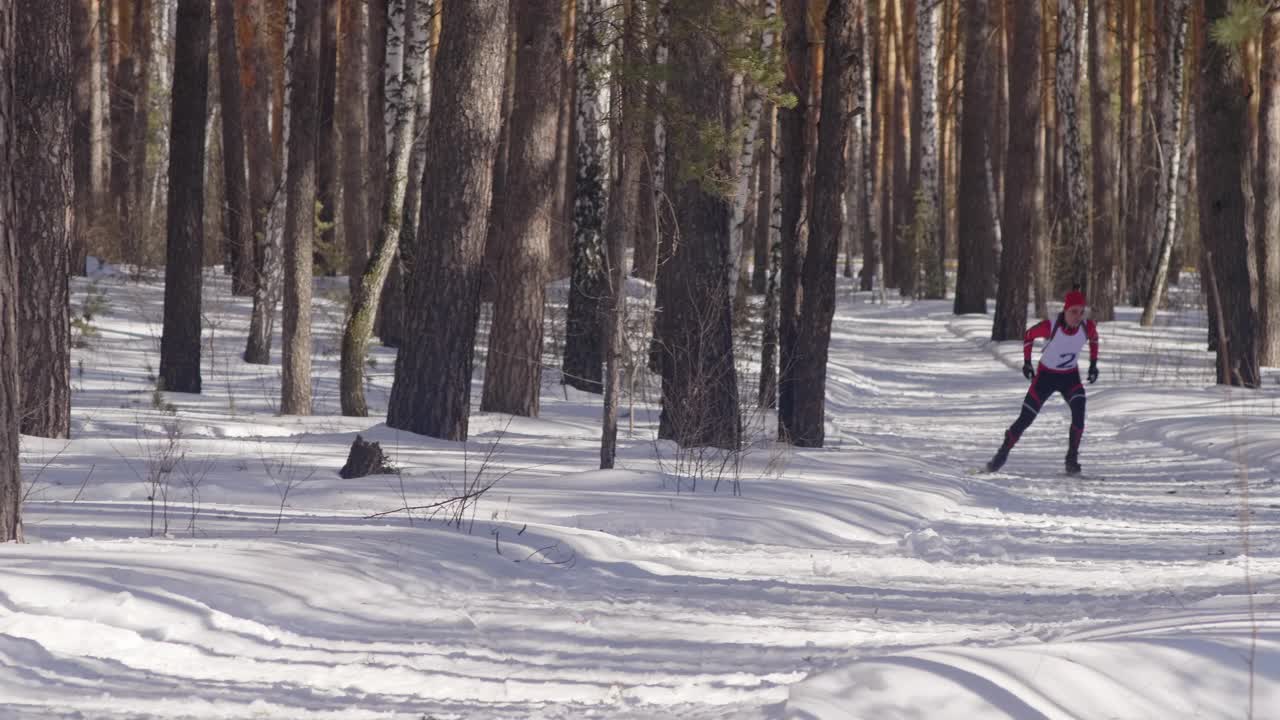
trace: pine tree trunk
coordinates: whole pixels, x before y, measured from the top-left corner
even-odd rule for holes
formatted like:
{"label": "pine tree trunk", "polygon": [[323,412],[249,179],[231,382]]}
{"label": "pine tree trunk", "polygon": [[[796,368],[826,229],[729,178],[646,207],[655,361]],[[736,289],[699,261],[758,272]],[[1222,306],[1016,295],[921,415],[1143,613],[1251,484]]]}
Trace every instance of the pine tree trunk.
{"label": "pine tree trunk", "polygon": [[895,5],[897,23],[893,34],[896,47],[896,65],[893,96],[896,134],[894,142],[893,183],[894,204],[890,227],[894,245],[893,260],[894,270],[893,281],[902,296],[914,296],[917,284],[914,275],[916,259],[908,242],[910,226],[915,205],[912,194],[915,148],[913,144],[918,137],[917,113],[913,111],[910,55],[909,46],[905,40],[907,27],[912,27],[912,16],[906,12],[902,0],[892,0]]}
{"label": "pine tree trunk", "polygon": [[70,271],[76,275],[85,276],[88,249],[87,238],[94,220],[91,171],[92,133],[92,92],[93,52],[91,10],[91,0],[74,0],[71,10],[73,52],[72,59],[75,75],[73,102],[74,121],[72,126],[73,208],[74,215],[70,254]]}
{"label": "pine tree trunk", "polygon": [[1190,10],[1188,0],[1170,0],[1166,8],[1166,53],[1167,73],[1162,79],[1159,144],[1166,156],[1161,168],[1160,184],[1156,199],[1155,227],[1159,229],[1159,240],[1152,255],[1147,261],[1145,300],[1141,323],[1145,327],[1153,326],[1158,307],[1164,292],[1171,253],[1176,242],[1180,205],[1178,185],[1184,162],[1182,151],[1183,94],[1188,17]]}
{"label": "pine tree trunk", "polygon": [[1260,364],[1264,366],[1280,366],[1280,13],[1272,13],[1265,21],[1262,43],[1259,113],[1258,159],[1255,192],[1255,203],[1258,245],[1259,310],[1258,343]]}
{"label": "pine tree trunk", "polygon": [[1059,221],[1063,252],[1055,254],[1055,295],[1077,286],[1085,287],[1088,281],[1090,264],[1090,210],[1087,205],[1086,184],[1078,108],[1080,53],[1076,0],[1058,0],[1058,44],[1056,54],[1056,110],[1062,126],[1062,169],[1064,185],[1061,189],[1062,209]]}
{"label": "pine tree trunk", "polygon": [[428,127],[428,153],[420,227],[431,231],[420,231],[409,304],[414,311],[407,316],[405,345],[400,349],[388,415],[390,427],[452,440],[465,440],[467,433],[474,344],[479,311],[478,294],[500,120],[503,56],[491,50],[504,44],[507,34],[507,6],[499,0],[444,0],[443,25],[432,87],[432,119]]}
{"label": "pine tree trunk", "polygon": [[880,137],[879,210],[881,261],[883,266],[882,289],[897,282],[897,260],[896,233],[894,225],[897,198],[895,182],[896,174],[895,168],[899,130],[899,122],[895,92],[897,85],[897,44],[894,39],[896,32],[893,0],[882,0],[881,45],[883,49],[880,82]]}
{"label": "pine tree trunk", "polygon": [[366,113],[357,99],[363,96],[363,79],[367,70],[361,53],[365,31],[363,0],[341,0],[341,41],[340,94],[343,100],[337,107],[337,120],[341,137],[342,226],[347,260],[348,290],[353,301],[357,294],[361,276],[369,255],[368,203],[365,182],[365,172],[368,162],[364,117]]}
{"label": "pine tree trunk", "polygon": [[862,96],[862,112],[856,119],[859,129],[859,144],[855,150],[860,160],[860,174],[854,181],[858,194],[859,217],[854,220],[861,228],[863,265],[860,275],[860,289],[864,291],[874,290],[876,278],[883,280],[884,275],[882,261],[881,240],[876,231],[876,193],[875,170],[877,163],[875,135],[877,131],[875,125],[878,118],[875,85],[873,81],[876,46],[871,18],[872,8],[870,3],[864,3],[859,31],[862,37],[862,75],[860,79]]}
{"label": "pine tree trunk", "polygon": [[1088,287],[1093,320],[1109,321],[1114,319],[1115,289],[1116,230],[1118,226],[1119,180],[1117,172],[1119,160],[1116,139],[1116,123],[1112,113],[1111,63],[1115,55],[1115,45],[1109,25],[1113,4],[1111,0],[1090,0],[1089,80],[1091,89],[1092,208],[1092,274]]}
{"label": "pine tree trunk", "polygon": [[[19,298],[17,271],[19,239],[15,228],[18,217],[14,194],[15,185],[11,174],[0,172],[0,544],[23,540],[21,519],[22,481],[19,459],[19,439],[21,410],[20,391],[20,369],[17,310]],[[15,1],[0,0],[0,168],[10,168],[17,156],[13,147],[18,109],[15,105]]]}
{"label": "pine tree trunk", "polygon": [[317,163],[321,103],[320,93],[323,20],[320,6],[300,0],[296,8],[294,45],[290,53],[290,93],[284,243],[284,289],[282,307],[282,358],[281,414],[308,415],[312,413],[312,344],[311,321],[313,275],[313,253],[316,241]]}
{"label": "pine tree trunk", "polygon": [[784,89],[797,99],[792,108],[778,108],[779,131],[778,142],[781,159],[781,257],[778,308],[778,324],[779,376],[777,385],[778,425],[779,440],[792,438],[795,419],[794,380],[795,345],[798,332],[798,316],[801,305],[801,274],[805,258],[808,232],[801,222],[805,206],[805,134],[809,79],[809,64],[805,20],[808,4],[803,0],[783,0],[782,7],[784,22],[783,48],[786,70]]}
{"label": "pine tree trunk", "polygon": [[502,236],[504,209],[507,196],[506,180],[509,154],[510,119],[516,90],[514,80],[516,61],[517,36],[514,30],[517,4],[509,6],[509,32],[505,50],[506,64],[503,76],[502,106],[498,148],[494,165],[494,177],[492,183],[492,199],[484,254],[481,297],[483,303],[493,303],[497,280],[498,256],[507,238]]}
{"label": "pine tree trunk", "polygon": [[[661,168],[665,152],[662,130],[661,106],[665,93],[665,82],[660,77],[647,84],[647,112],[643,131],[645,139],[644,153],[646,160],[642,173],[642,191],[637,210],[638,223],[632,273],[637,277],[650,282],[656,281],[661,220],[667,211],[661,196],[663,186]],[[646,22],[649,45],[648,62],[656,68],[665,64],[665,20],[658,0],[648,0],[650,9]]]}
{"label": "pine tree trunk", "polygon": [[[368,410],[364,395],[364,366],[369,338],[373,330],[375,316],[386,280],[399,247],[406,194],[409,181],[409,167],[417,117],[417,98],[427,49],[424,43],[409,49],[404,67],[404,82],[397,85],[389,108],[394,124],[385,186],[380,194],[384,199],[380,227],[356,294],[352,299],[350,312],[342,343],[340,366],[340,401],[344,416],[367,416]],[[404,21],[413,29],[412,36],[423,42],[432,11],[432,0],[412,0]]]}
{"label": "pine tree trunk", "polygon": [[21,3],[16,12],[15,88],[12,145],[13,171],[13,198],[17,212],[15,230],[18,243],[18,341],[20,349],[21,433],[44,437],[68,437],[70,429],[69,283],[68,272],[72,191],[71,142],[71,107],[74,79],[71,57],[71,0],[47,0],[37,3]]}
{"label": "pine tree trunk", "polygon": [[556,221],[553,225],[551,248],[551,277],[557,280],[571,275],[571,249],[573,234],[572,209],[572,183],[575,175],[573,157],[575,152],[573,120],[575,113],[574,88],[575,84],[576,0],[562,0],[561,17],[564,42],[564,48],[558,72],[562,89],[557,121],[556,161],[557,179],[553,201]]}
{"label": "pine tree trunk", "polygon": [[957,276],[954,313],[987,313],[987,289],[992,271],[995,242],[993,220],[990,210],[989,159],[989,130],[991,126],[988,111],[994,100],[992,92],[994,61],[991,48],[990,0],[967,0],[965,8],[967,17],[964,72],[964,105],[961,121],[960,174],[958,192],[959,227]]}
{"label": "pine tree trunk", "polygon": [[368,33],[366,61],[367,77],[366,86],[367,102],[366,106],[367,154],[366,184],[368,205],[368,218],[380,218],[383,205],[382,194],[386,179],[390,131],[387,125],[386,108],[389,72],[387,68],[389,43],[388,39],[390,6],[392,2],[399,2],[402,6],[404,0],[365,0],[367,5]]}
{"label": "pine tree trunk", "polygon": [[320,263],[319,273],[330,277],[345,269],[334,264],[331,259],[342,253],[337,244],[335,224],[339,168],[338,163],[338,149],[340,145],[336,119],[336,93],[338,78],[337,64],[339,0],[328,0],[322,3],[321,36],[319,62],[317,149],[316,170],[317,205],[316,218],[321,227],[317,232],[315,257]]}
{"label": "pine tree trunk", "polygon": [[[659,315],[663,324],[662,403],[658,437],[672,440],[682,447],[715,447],[732,450],[740,446],[741,434],[733,345],[729,285],[731,203],[702,184],[705,179],[690,172],[688,156],[678,150],[697,142],[687,125],[673,124],[666,159],[666,193],[673,204],[674,224],[680,234],[680,243],[671,239],[671,257],[659,267],[658,280],[665,303]],[[684,38],[670,47],[670,98],[676,106],[705,122],[727,128],[727,96],[730,80],[725,53],[698,24],[714,10],[713,0],[672,0],[669,11],[673,36]],[[728,172],[730,159],[720,157],[714,170]]]}
{"label": "pine tree trunk", "polygon": [[562,43],[559,0],[525,0],[514,12],[518,39],[512,110],[508,126],[508,159],[498,261],[493,320],[490,331],[481,410],[524,416],[538,416],[541,383],[543,324],[555,179],[555,138],[559,98],[558,73]]}
{"label": "pine tree trunk", "polygon": [[134,58],[134,90],[130,126],[131,134],[128,151],[131,155],[129,162],[128,192],[129,201],[134,209],[131,226],[127,230],[144,242],[150,231],[152,212],[143,210],[145,205],[147,166],[147,151],[150,137],[149,124],[151,112],[150,79],[153,51],[153,41],[151,29],[152,0],[136,0],[137,5],[133,18],[133,35],[135,39]]}
{"label": "pine tree trunk", "polygon": [[253,244],[253,303],[244,359],[248,363],[269,364],[280,287],[279,274],[279,250],[269,221],[276,188],[276,172],[270,124],[272,85],[282,84],[283,78],[275,75],[269,57],[265,7],[266,0],[237,0],[238,34],[242,56],[242,88],[244,96],[243,112],[249,177]]}
{"label": "pine tree trunk", "polygon": [[[1244,81],[1225,47],[1208,39],[1208,32],[1201,32],[1199,39],[1200,72],[1196,118],[1200,236],[1203,247],[1212,254],[1210,261],[1219,294],[1224,325],[1218,330],[1227,343],[1217,348],[1218,378],[1229,377],[1230,384],[1256,388],[1261,381],[1254,327],[1256,322],[1251,297],[1247,232],[1244,201],[1245,141],[1241,130],[1245,125],[1248,99]],[[1205,26],[1210,27],[1227,13],[1228,0],[1204,0]]]}
{"label": "pine tree trunk", "polygon": [[134,0],[112,0],[110,7],[111,58],[110,67],[111,84],[110,91],[110,122],[109,191],[117,228],[133,258],[140,260],[142,251],[141,238],[133,232],[130,161],[134,158],[130,146],[134,139],[132,125],[135,118],[134,103],[138,89],[135,62],[137,40],[133,36],[133,15],[138,9]]}
{"label": "pine tree trunk", "polygon": [[236,45],[236,24],[234,13],[233,0],[216,0],[218,61],[222,118],[221,128],[223,170],[225,186],[225,226],[229,235],[227,242],[230,252],[233,295],[250,295],[253,290],[253,260],[251,216],[245,165],[246,161],[240,81],[241,72]]}
{"label": "pine tree trunk", "polygon": [[193,393],[201,392],[201,302],[204,241],[204,178],[211,9],[208,0],[179,0],[175,40],[174,82],[169,161],[167,240],[163,329],[159,375],[164,390]]}
{"label": "pine tree trunk", "polygon": [[[860,100],[862,49],[860,45],[859,17],[863,9],[861,0],[830,0],[827,12],[820,134],[815,163],[813,214],[804,270],[804,290],[795,365],[794,419],[791,428],[791,443],[801,447],[823,447],[825,435],[825,383],[832,322],[835,306],[835,274],[842,222],[840,206],[849,178],[848,159],[852,120],[852,105]],[[921,57],[926,63],[931,54],[922,47]],[[927,94],[931,86],[926,78],[923,86]],[[929,10],[922,8],[921,16],[931,14]]]}
{"label": "pine tree trunk", "polygon": [[1040,28],[1042,20],[1039,2],[1018,3],[1011,10],[1014,20],[1011,35],[1009,74],[1010,109],[1005,203],[1003,245],[996,306],[993,321],[992,339],[996,341],[1021,340],[1027,323],[1028,291],[1032,277],[1033,244],[1036,240],[1037,216],[1043,207],[1042,162],[1042,139],[1043,128],[1040,111],[1041,73]]}
{"label": "pine tree trunk", "polygon": [[596,80],[605,57],[597,26],[601,10],[600,0],[580,0],[577,10],[576,53],[575,165],[572,263],[562,375],[563,383],[587,392],[603,393],[604,332],[603,319],[607,289],[604,230],[606,206],[605,185],[607,177],[603,143],[599,135],[601,120],[599,113],[600,89]]}

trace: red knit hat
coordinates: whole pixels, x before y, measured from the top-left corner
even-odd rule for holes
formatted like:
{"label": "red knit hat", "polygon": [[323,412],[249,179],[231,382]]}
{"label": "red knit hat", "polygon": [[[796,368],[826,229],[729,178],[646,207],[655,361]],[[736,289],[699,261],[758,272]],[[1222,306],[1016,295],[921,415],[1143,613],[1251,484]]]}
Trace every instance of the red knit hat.
{"label": "red knit hat", "polygon": [[1077,289],[1070,290],[1072,291],[1067,292],[1064,298],[1064,310],[1065,310],[1077,305],[1082,306],[1086,305],[1086,299],[1084,293]]}

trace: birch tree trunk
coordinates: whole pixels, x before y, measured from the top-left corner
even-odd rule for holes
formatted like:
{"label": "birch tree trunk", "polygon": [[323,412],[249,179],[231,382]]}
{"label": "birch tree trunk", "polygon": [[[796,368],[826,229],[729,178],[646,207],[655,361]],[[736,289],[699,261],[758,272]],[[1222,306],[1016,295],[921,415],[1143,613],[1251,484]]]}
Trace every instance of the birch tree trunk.
{"label": "birch tree trunk", "polygon": [[1259,307],[1258,343],[1260,364],[1264,366],[1280,366],[1280,13],[1274,13],[1266,17],[1261,49],[1261,63],[1258,158],[1256,174],[1255,201],[1258,247]]}
{"label": "birch tree trunk", "polygon": [[601,115],[600,111],[601,99],[597,78],[604,61],[603,46],[597,33],[601,9],[601,0],[579,0],[577,14],[575,154],[577,171],[574,186],[574,235],[571,251],[572,269],[562,376],[564,384],[592,393],[603,393],[603,318],[607,289],[604,227],[606,216],[606,189],[605,149],[600,135]]}
{"label": "birch tree trunk", "polygon": [[920,133],[919,184],[915,189],[915,216],[913,220],[913,244],[917,261],[922,265],[924,285],[922,289],[925,298],[944,299],[946,287],[944,269],[941,264],[939,248],[942,217],[940,212],[939,193],[939,151],[941,142],[937,99],[938,79],[938,62],[941,27],[940,21],[942,0],[921,0],[916,16],[918,58],[915,77],[920,98]]}
{"label": "birch tree trunk", "polygon": [[418,222],[421,206],[423,173],[426,151],[426,133],[430,102],[430,72],[432,57],[429,49],[439,43],[431,38],[436,35],[438,13],[432,12],[431,29],[415,22],[414,47],[428,53],[423,58],[415,107],[414,136],[411,149],[399,244],[380,298],[375,330],[383,344],[388,347],[399,347],[403,341],[404,316],[406,312],[406,291],[412,265],[412,253],[416,246]]}
{"label": "birch tree trunk", "polygon": [[1089,219],[1090,213],[1087,203],[1078,103],[1080,56],[1078,40],[1079,27],[1075,0],[1058,0],[1058,43],[1056,59],[1056,87],[1057,113],[1063,128],[1063,172],[1062,213],[1059,219],[1063,249],[1054,253],[1055,290],[1058,295],[1075,286],[1085,287],[1088,282],[1091,244]]}
{"label": "birch tree trunk", "polygon": [[415,252],[404,344],[399,353],[387,420],[391,427],[450,440],[466,440],[467,433],[474,346],[479,311],[478,294],[500,120],[503,56],[491,50],[506,44],[508,5],[500,0],[445,0],[442,9],[443,25],[432,87],[432,117],[428,127],[428,149],[418,247]]}
{"label": "birch tree trunk", "polygon": [[[860,101],[861,62],[862,51],[858,29],[862,0],[830,0],[826,17],[825,70],[823,78],[820,133],[815,170],[812,228],[804,268],[804,290],[801,312],[802,321],[797,344],[795,379],[795,410],[790,442],[800,447],[822,447],[825,439],[825,386],[832,320],[835,307],[835,275],[842,221],[840,207],[850,175],[847,167],[853,104]],[[931,11],[921,7],[921,17],[938,12],[937,4]],[[923,83],[928,104],[930,83],[927,79]],[[922,45],[922,64],[931,56]]]}
{"label": "birch tree trunk", "polygon": [[36,3],[21,3],[16,12],[16,79],[14,102],[13,164],[1,166],[13,176],[13,199],[19,209],[14,227],[18,243],[18,340],[20,353],[21,433],[44,437],[70,437],[69,279],[68,274],[72,191],[71,156],[71,102],[73,90],[73,67],[71,61],[71,0],[47,0]]}
{"label": "birch tree trunk", "polygon": [[990,122],[988,112],[993,102],[992,86],[994,66],[991,61],[990,4],[988,0],[967,0],[965,9],[967,18],[964,69],[964,109],[961,120],[960,174],[958,192],[959,225],[957,242],[958,252],[956,291],[953,309],[956,314],[987,313],[987,288],[993,262],[993,253],[995,244],[993,218],[990,210],[989,135]]}
{"label": "birch tree trunk", "polygon": [[[381,293],[399,244],[408,180],[409,163],[415,131],[417,99],[427,49],[423,46],[411,49],[404,67],[404,82],[388,97],[395,99],[390,105],[395,131],[391,139],[385,186],[380,194],[384,199],[380,224],[369,259],[351,303],[351,309],[343,336],[340,363],[340,402],[343,414],[349,416],[368,416],[368,409],[364,394],[364,368],[368,342],[372,332]],[[431,0],[411,0],[408,22],[413,26],[427,27],[433,9]],[[426,31],[413,33],[415,37],[426,38]]]}
{"label": "birch tree trunk", "polygon": [[[23,538],[21,518],[22,482],[19,459],[19,439],[21,410],[20,391],[20,371],[17,308],[19,304],[17,272],[18,261],[16,228],[17,216],[12,175],[0,172],[0,543],[21,542]],[[17,109],[15,105],[15,0],[0,0],[0,167],[9,168],[16,155],[14,149]]]}
{"label": "birch tree trunk", "polygon": [[1032,276],[1033,246],[1036,241],[1037,216],[1043,207],[1043,181],[1042,124],[1040,103],[1041,73],[1040,29],[1042,18],[1039,2],[1027,2],[1011,8],[1013,15],[1009,68],[1010,120],[1007,152],[1010,160],[1006,173],[1005,226],[996,306],[993,320],[992,341],[1021,340],[1026,329],[1028,292]]}
{"label": "birch tree trunk", "polygon": [[[732,262],[730,277],[737,278],[742,252],[739,244],[746,241],[743,233],[749,197],[749,186],[754,166],[753,160],[756,151],[757,139],[764,99],[761,92],[748,92],[742,118],[743,136],[734,166],[735,178],[732,213],[732,225],[730,257]],[[773,26],[777,23],[777,0],[765,0],[763,24],[764,29],[761,35],[760,49],[761,55],[768,56],[772,53],[774,42]],[[736,297],[737,283],[731,283],[732,291]]]}
{"label": "birch tree trunk", "polygon": [[[767,224],[769,242],[768,275],[762,312],[761,366],[758,397],[759,408],[777,408],[779,304],[779,277],[782,247],[781,234],[782,189],[781,164],[775,157],[771,167],[770,185],[772,198],[769,219]],[[771,154],[776,154],[775,150],[778,146],[778,125],[775,121],[771,126],[772,131],[769,140]],[[777,112],[776,108],[773,113],[776,119]]]}
{"label": "birch tree trunk", "polygon": [[309,415],[312,411],[312,344],[311,321],[313,277],[313,254],[316,238],[317,161],[320,103],[322,21],[321,8],[316,4],[301,0],[296,7],[295,45],[291,50],[289,63],[291,80],[290,117],[287,144],[287,173],[284,242],[284,289],[282,307],[282,345],[283,363],[280,411],[286,415]]}
{"label": "birch tree trunk", "polygon": [[760,134],[761,144],[760,152],[761,158],[757,169],[759,176],[757,181],[756,216],[754,228],[754,256],[752,280],[752,290],[754,294],[762,295],[766,292],[770,269],[771,239],[770,228],[773,208],[774,188],[772,181],[774,173],[774,134],[776,110],[771,103],[764,111],[761,120]]}
{"label": "birch tree trunk", "polygon": [[[607,235],[606,256],[609,286],[605,338],[605,369],[600,461],[601,470],[614,468],[617,440],[617,423],[622,391],[622,372],[627,295],[626,290],[626,250],[635,245],[645,140],[641,115],[644,109],[645,85],[638,78],[624,76],[618,84],[622,114],[619,141],[621,166],[614,194],[616,207],[611,206],[611,227]],[[645,17],[642,0],[623,0],[622,60],[629,67],[642,67],[644,61],[643,30]]]}
{"label": "birch tree trunk", "polygon": [[[1161,94],[1159,145],[1165,154],[1160,170],[1159,188],[1156,197],[1155,227],[1159,229],[1159,240],[1148,263],[1145,303],[1140,323],[1145,328],[1153,325],[1166,282],[1170,257],[1175,243],[1180,208],[1177,190],[1179,176],[1183,169],[1182,112],[1187,29],[1190,9],[1190,0],[1169,0],[1165,10],[1167,74],[1162,78],[1164,85]],[[1207,220],[1202,214],[1201,223]]]}

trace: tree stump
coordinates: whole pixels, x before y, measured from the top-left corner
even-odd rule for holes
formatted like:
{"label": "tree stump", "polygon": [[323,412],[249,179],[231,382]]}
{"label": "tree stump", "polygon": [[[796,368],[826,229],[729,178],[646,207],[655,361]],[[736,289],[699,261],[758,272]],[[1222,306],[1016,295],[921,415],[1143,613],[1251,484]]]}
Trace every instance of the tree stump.
{"label": "tree stump", "polygon": [[366,441],[358,434],[352,444],[346,464],[339,472],[340,477],[347,479],[362,477],[373,474],[388,474],[395,473],[396,469],[387,462],[379,443]]}

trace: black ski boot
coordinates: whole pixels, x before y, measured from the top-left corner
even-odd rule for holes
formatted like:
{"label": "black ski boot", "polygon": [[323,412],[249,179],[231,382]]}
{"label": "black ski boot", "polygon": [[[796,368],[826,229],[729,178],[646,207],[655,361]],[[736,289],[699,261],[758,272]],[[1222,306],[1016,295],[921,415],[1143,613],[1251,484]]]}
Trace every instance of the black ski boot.
{"label": "black ski boot", "polygon": [[1069,475],[1077,475],[1081,473],[1082,469],[1075,454],[1069,454],[1065,459],[1065,472]]}
{"label": "black ski boot", "polygon": [[985,465],[987,472],[996,472],[1004,465],[1007,460],[1010,448],[1006,446],[1002,445],[995,455]]}

